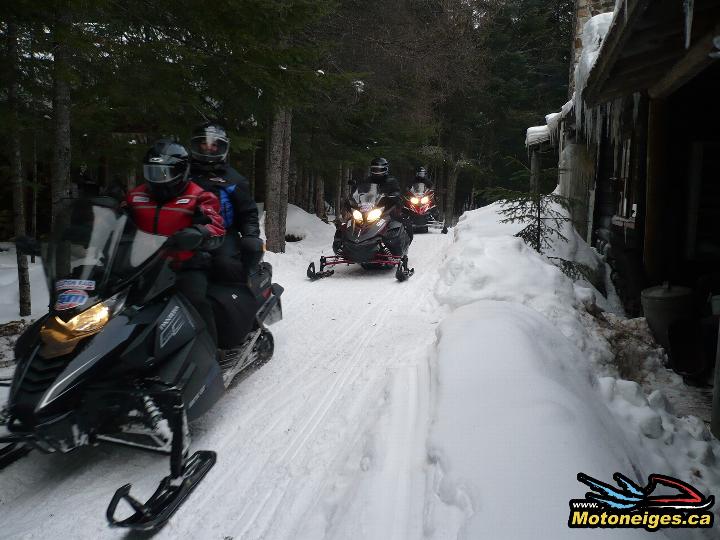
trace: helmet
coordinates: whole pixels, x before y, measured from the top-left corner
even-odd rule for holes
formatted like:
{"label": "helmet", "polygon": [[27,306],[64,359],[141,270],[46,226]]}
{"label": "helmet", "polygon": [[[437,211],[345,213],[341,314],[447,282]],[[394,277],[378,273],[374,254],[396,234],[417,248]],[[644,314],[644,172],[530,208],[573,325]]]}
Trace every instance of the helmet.
{"label": "helmet", "polygon": [[143,175],[150,191],[157,200],[163,202],[178,196],[184,191],[187,185],[190,166],[190,157],[184,146],[169,139],[160,139],[148,150],[143,161]]}
{"label": "helmet", "polygon": [[373,177],[386,177],[389,173],[389,162],[384,158],[380,157],[372,160],[370,166],[370,175]]}
{"label": "helmet", "polygon": [[193,160],[201,164],[213,166],[226,164],[230,145],[230,141],[224,128],[218,124],[212,123],[206,123],[194,128],[190,143],[190,150]]}
{"label": "helmet", "polygon": [[427,172],[425,168],[424,167],[420,167],[417,171],[415,176],[418,180],[419,179],[425,180],[427,177]]}

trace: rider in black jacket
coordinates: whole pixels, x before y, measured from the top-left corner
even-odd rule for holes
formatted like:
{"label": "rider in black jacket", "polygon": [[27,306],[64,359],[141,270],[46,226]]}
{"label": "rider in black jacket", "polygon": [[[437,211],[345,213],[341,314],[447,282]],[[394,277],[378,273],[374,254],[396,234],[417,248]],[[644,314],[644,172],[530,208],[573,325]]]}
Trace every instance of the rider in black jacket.
{"label": "rider in black jacket", "polygon": [[190,179],[204,189],[213,192],[220,201],[220,207],[226,230],[225,240],[222,245],[213,255],[213,276],[222,281],[245,281],[248,275],[255,273],[262,257],[263,243],[260,237],[259,219],[257,206],[250,192],[248,180],[228,164],[230,141],[224,128],[217,123],[205,123],[194,129],[190,143],[190,148],[192,157]]}

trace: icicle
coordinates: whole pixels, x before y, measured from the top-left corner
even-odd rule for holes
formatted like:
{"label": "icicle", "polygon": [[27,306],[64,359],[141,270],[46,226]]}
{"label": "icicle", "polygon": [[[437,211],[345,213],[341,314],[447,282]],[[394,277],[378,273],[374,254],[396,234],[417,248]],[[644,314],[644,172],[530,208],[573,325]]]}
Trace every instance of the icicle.
{"label": "icicle", "polygon": [[691,41],[692,33],[692,29],[694,9],[694,0],[684,0],[685,24],[685,48],[689,49]]}

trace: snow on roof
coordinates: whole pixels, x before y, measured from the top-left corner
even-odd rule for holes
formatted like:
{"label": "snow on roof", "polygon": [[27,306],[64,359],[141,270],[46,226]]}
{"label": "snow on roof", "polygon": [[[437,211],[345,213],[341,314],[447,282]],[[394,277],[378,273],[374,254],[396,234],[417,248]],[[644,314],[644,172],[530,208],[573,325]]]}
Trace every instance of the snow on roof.
{"label": "snow on roof", "polygon": [[556,141],[558,138],[559,128],[560,122],[563,118],[561,112],[549,113],[546,117],[545,117],[550,136],[552,141]]}
{"label": "snow on roof", "polygon": [[582,104],[582,95],[590,73],[599,55],[604,39],[607,34],[615,14],[615,12],[608,12],[591,17],[584,25],[582,37],[582,50],[581,55],[575,69],[574,77],[575,83],[575,112],[577,125],[581,126]]}
{"label": "snow on roof", "polygon": [[551,140],[550,132],[547,125],[541,126],[536,126],[528,128],[526,134],[526,139],[525,143],[528,147],[536,144],[540,144]]}

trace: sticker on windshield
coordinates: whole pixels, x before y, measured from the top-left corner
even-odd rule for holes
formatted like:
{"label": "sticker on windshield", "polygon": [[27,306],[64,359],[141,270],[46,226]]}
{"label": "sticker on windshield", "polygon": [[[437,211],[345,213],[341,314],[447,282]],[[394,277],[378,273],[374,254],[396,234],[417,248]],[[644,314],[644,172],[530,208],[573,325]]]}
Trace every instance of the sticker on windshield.
{"label": "sticker on windshield", "polygon": [[92,280],[65,279],[56,281],[55,285],[55,289],[58,291],[69,289],[88,290],[95,290],[95,286],[96,282]]}
{"label": "sticker on windshield", "polygon": [[85,304],[88,299],[88,294],[83,290],[67,290],[58,295],[55,305],[55,310],[68,310]]}

